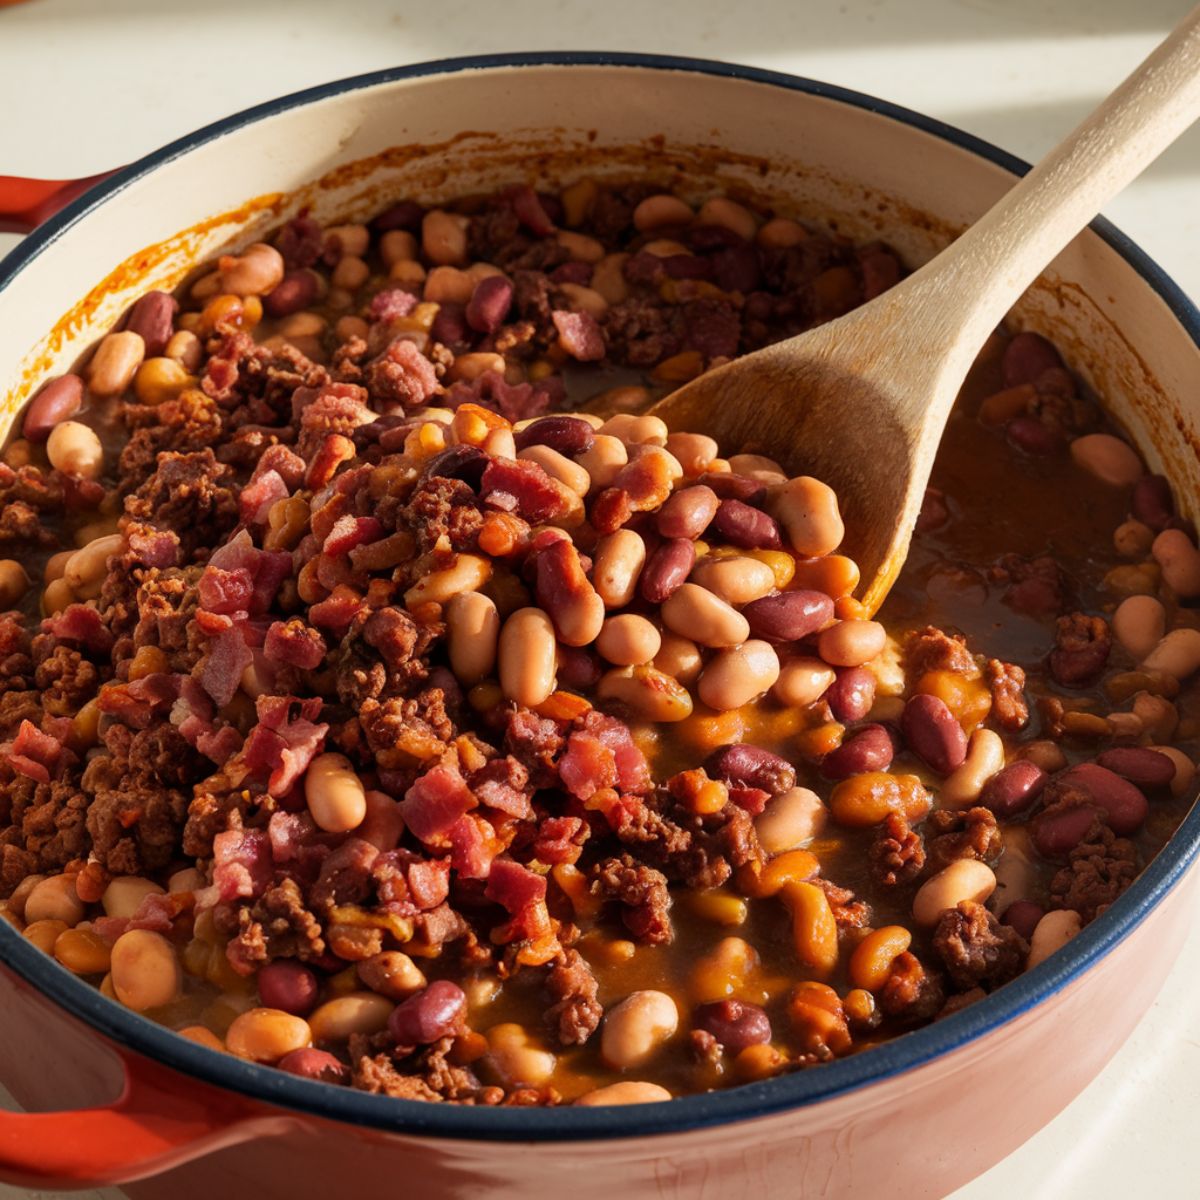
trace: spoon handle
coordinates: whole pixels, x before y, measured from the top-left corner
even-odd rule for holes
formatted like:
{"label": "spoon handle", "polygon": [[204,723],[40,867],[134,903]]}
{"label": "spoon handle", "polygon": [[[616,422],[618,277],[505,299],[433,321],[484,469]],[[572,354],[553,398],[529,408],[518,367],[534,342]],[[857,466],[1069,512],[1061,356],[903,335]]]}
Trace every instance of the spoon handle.
{"label": "spoon handle", "polygon": [[906,321],[924,325],[918,345],[946,356],[945,367],[960,376],[987,336],[1045,267],[1097,213],[1103,204],[1124,187],[1200,116],[1200,6],[1196,7],[1115,91],[978,221],[935,260],[904,282]]}

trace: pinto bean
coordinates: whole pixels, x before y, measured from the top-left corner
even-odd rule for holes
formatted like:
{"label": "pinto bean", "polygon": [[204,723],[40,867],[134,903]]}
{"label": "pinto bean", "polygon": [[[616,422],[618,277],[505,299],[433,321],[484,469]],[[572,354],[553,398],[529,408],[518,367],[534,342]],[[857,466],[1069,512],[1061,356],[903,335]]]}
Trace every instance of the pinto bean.
{"label": "pinto bean", "polygon": [[834,603],[828,596],[814,591],[796,590],[763,597],[747,604],[742,611],[753,635],[776,642],[799,640],[824,628],[834,619]]}
{"label": "pinto bean", "polygon": [[672,1093],[660,1085],[641,1081],[622,1081],[594,1089],[581,1096],[574,1102],[576,1106],[596,1107],[604,1106],[631,1105],[666,1101],[673,1098]]}
{"label": "pinto bean", "polygon": [[478,591],[468,591],[452,597],[445,609],[450,666],[461,683],[470,687],[488,677],[495,668],[500,630],[500,618],[494,600]]}
{"label": "pinto bean", "polygon": [[924,883],[915,895],[913,902],[913,918],[920,925],[928,927],[936,924],[942,912],[956,907],[965,900],[983,904],[996,888],[996,876],[988,865],[976,859],[957,859]]}
{"label": "pinto bean", "polygon": [[715,654],[701,674],[698,686],[698,694],[703,703],[718,711],[728,711],[748,704],[774,686],[779,677],[780,667],[776,652],[768,642],[751,638],[739,646],[722,650]]}
{"label": "pinto bean", "polygon": [[30,587],[30,580],[21,564],[11,559],[0,559],[0,610],[8,610],[13,608],[19,603]]}
{"label": "pinto bean", "polygon": [[1142,665],[1145,670],[1162,672],[1179,681],[1186,679],[1200,668],[1200,630],[1182,626],[1165,635],[1147,655]]}
{"label": "pinto bean", "polygon": [[555,1071],[557,1060],[553,1053],[532,1043],[526,1028],[518,1023],[505,1022],[488,1029],[486,1037],[489,1048],[488,1063],[507,1088],[538,1087],[548,1082]]}
{"label": "pinto bean", "polygon": [[139,334],[129,330],[107,334],[100,342],[87,366],[88,388],[94,395],[107,398],[121,395],[128,390],[145,356],[145,344]]}
{"label": "pinto bean", "polygon": [[1154,531],[1140,521],[1130,520],[1121,524],[1115,531],[1113,537],[1114,548],[1118,554],[1128,558],[1141,559],[1149,553],[1154,539]]}
{"label": "pinto bean", "polygon": [[664,992],[652,990],[635,991],[607,1012],[601,1031],[601,1056],[606,1064],[617,1071],[645,1065],[675,1033],[678,1027],[678,1010],[674,1000]]}
{"label": "pinto bean", "polygon": [[[117,876],[108,883],[101,896],[101,902],[106,916],[112,918],[132,918],[147,895],[163,895],[162,887],[150,880],[135,876]],[[82,919],[82,908],[79,915]]]}
{"label": "pinto bean", "polygon": [[281,254],[273,247],[265,243],[253,243],[239,256],[223,255],[218,262],[221,291],[242,297],[267,295],[277,287],[284,277],[285,265]]}
{"label": "pinto bean", "polygon": [[26,409],[22,426],[23,437],[32,442],[45,442],[57,425],[74,417],[83,405],[83,381],[78,375],[66,374],[54,379],[42,386]]}
{"label": "pinto bean", "polygon": [[597,651],[610,662],[618,666],[633,666],[649,662],[658,654],[662,640],[658,630],[647,618],[634,614],[622,614],[605,620],[596,644]]}
{"label": "pinto bean", "polygon": [[606,488],[612,484],[621,470],[628,462],[628,452],[623,442],[618,438],[604,434],[596,434],[592,446],[587,450],[575,456],[577,463],[587,471],[591,480],[591,490],[594,491]]}
{"label": "pinto bean", "polygon": [[384,951],[358,963],[356,969],[359,979],[373,991],[393,1001],[402,1001],[427,987],[427,981],[422,971],[408,955],[398,951]]}
{"label": "pinto bean", "polygon": [[289,1053],[311,1046],[312,1033],[306,1021],[285,1011],[268,1007],[259,1007],[237,1015],[226,1033],[225,1045],[231,1053],[254,1062],[273,1064]]}
{"label": "pinto bean", "polygon": [[634,226],[639,232],[648,233],[667,228],[674,228],[691,223],[694,215],[692,209],[678,197],[666,193],[650,196],[640,202],[634,210],[632,218]]}
{"label": "pinto bean", "polygon": [[1026,970],[1030,970],[1041,963],[1080,932],[1082,928],[1082,919],[1077,911],[1070,909],[1062,909],[1046,913],[1038,922],[1030,939],[1030,951],[1026,964]]}
{"label": "pinto bean", "polygon": [[597,546],[593,567],[593,586],[609,609],[625,607],[633,599],[647,555],[645,542],[637,533],[627,529],[622,529],[601,538]]}
{"label": "pinto bean", "polygon": [[182,982],[182,971],[178,957],[170,941],[160,933],[137,929],[124,932],[113,945],[110,970],[113,990],[117,998],[126,1006],[140,1012],[161,1007],[179,998]]}
{"label": "pinto bean", "polygon": [[768,565],[753,558],[742,556],[715,557],[710,555],[699,560],[691,573],[691,581],[714,593],[727,603],[735,607],[746,605],[771,593],[776,585],[774,573]]}
{"label": "pinto bean", "polygon": [[1146,658],[1163,637],[1166,621],[1165,609],[1160,601],[1150,595],[1129,596],[1117,607],[1112,619],[1112,629],[1118,641],[1135,659],[1140,661]]}
{"label": "pinto bean", "polygon": [[820,764],[821,773],[828,779],[841,780],[865,772],[886,770],[891,764],[895,751],[892,739],[885,727],[878,724],[868,724],[855,729],[841,745],[824,756]]}
{"label": "pinto bean", "polygon": [[433,210],[423,214],[421,231],[422,248],[427,259],[438,265],[464,265],[467,261],[467,228],[469,221],[468,217],[439,210]]}
{"label": "pinto bean", "polygon": [[869,662],[880,654],[886,645],[887,636],[883,626],[875,621],[859,619],[841,620],[822,631],[818,638],[817,647],[820,657],[833,666],[844,667],[857,667]]}
{"label": "pinto bean", "polygon": [[661,617],[668,628],[705,646],[716,648],[724,648],[742,644],[749,636],[749,625],[745,617],[714,594],[693,583],[684,583],[662,604]]}
{"label": "pinto bean", "polygon": [[806,707],[820,699],[835,681],[834,670],[819,659],[808,657],[785,660],[781,665],[779,678],[772,690],[773,697],[781,704],[791,707]]}
{"label": "pinto bean", "polygon": [[639,587],[642,596],[649,604],[660,605],[679,590],[687,580],[696,560],[695,543],[688,537],[677,537],[661,544],[650,555],[641,573]]}
{"label": "pinto bean", "polygon": [[773,855],[804,847],[822,832],[828,814],[819,796],[808,788],[792,787],[770,800],[764,810],[754,821],[758,841],[764,851]]}
{"label": "pinto bean", "polygon": [[691,640],[669,631],[662,631],[661,635],[661,647],[654,657],[652,665],[659,671],[675,679],[685,686],[689,685],[699,677],[703,662],[699,648]]}
{"label": "pinto bean", "polygon": [[76,925],[83,919],[85,908],[76,891],[74,875],[59,874],[45,878],[37,883],[30,892],[24,906],[24,919],[29,923],[45,920],[61,921],[70,926]]}
{"label": "pinto bean", "polygon": [[944,776],[961,765],[966,757],[967,739],[962,728],[943,700],[931,695],[922,694],[913,697],[906,703],[901,719],[901,729],[908,746],[935,771]]}
{"label": "pinto bean", "polygon": [[1144,475],[1144,468],[1139,457],[1129,444],[1109,434],[1095,433],[1076,438],[1070,445],[1071,456],[1077,464],[1103,482],[1115,486],[1131,486]]}
{"label": "pinto bean", "polygon": [[309,813],[319,828],[330,833],[343,833],[357,828],[366,816],[365,789],[350,760],[340,753],[328,752],[313,757],[304,776],[305,797]]}
{"label": "pinto bean", "polygon": [[1152,553],[1162,570],[1162,578],[1176,594],[1189,600],[1200,595],[1200,552],[1186,533],[1178,529],[1168,529],[1157,535],[1152,547]]}
{"label": "pinto bean", "polygon": [[718,442],[706,435],[686,432],[672,432],[668,436],[664,447],[680,462],[686,478],[695,478],[704,472],[719,454]]}
{"label": "pinto bean", "polygon": [[[1177,748],[1157,745],[1149,747],[1171,759],[1175,768],[1174,775],[1169,785],[1172,796],[1178,797],[1184,794],[1189,788],[1196,773],[1196,765],[1190,758]],[[11,909],[12,903],[11,897],[9,903]]]}
{"label": "pinto bean", "polygon": [[844,526],[838,507],[836,494],[824,483],[811,477],[802,476],[790,480],[775,491],[770,502],[770,510],[783,526],[792,549],[802,556],[819,556],[832,553],[844,538]]}
{"label": "pinto bean", "polygon": [[370,1036],[380,1033],[388,1026],[394,1007],[390,998],[371,992],[354,992],[328,1000],[313,1012],[309,1020],[314,1039],[321,1042],[332,1043],[342,1042],[354,1035]]}
{"label": "pinto bean", "polygon": [[685,719],[692,714],[693,702],[688,691],[674,679],[652,667],[644,665],[614,669],[601,678],[597,687],[597,696],[602,700],[615,700],[629,708],[639,718],[649,721],[668,723]]}
{"label": "pinto bean", "polygon": [[978,803],[984,785],[999,773],[1005,765],[1005,753],[1003,741],[994,731],[980,727],[973,732],[969,741],[964,761],[946,777],[938,794],[940,807],[952,809],[964,809]]}
{"label": "pinto bean", "polygon": [[504,696],[525,707],[535,707],[545,701],[554,690],[556,665],[556,640],[554,627],[549,617],[540,608],[526,607],[511,614],[501,629],[498,646],[499,679]]}
{"label": "pinto bean", "polygon": [[705,532],[722,503],[711,489],[704,485],[694,485],[673,493],[658,512],[656,522],[657,530],[665,539],[696,539]]}

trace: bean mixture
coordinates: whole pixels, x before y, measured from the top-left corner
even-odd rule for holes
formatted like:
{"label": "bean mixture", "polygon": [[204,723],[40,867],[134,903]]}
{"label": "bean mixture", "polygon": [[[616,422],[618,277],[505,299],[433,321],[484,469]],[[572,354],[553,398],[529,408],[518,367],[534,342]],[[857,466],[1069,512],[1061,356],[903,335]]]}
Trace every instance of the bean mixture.
{"label": "bean mixture", "polygon": [[404,200],[366,223],[324,228],[304,214],[240,253],[201,267],[176,296],[149,291],[73,372],[43,383],[0,463],[0,890],[6,921],[108,996],[206,1046],[310,1078],[392,1096],[490,1105],[649,1102],[813,1067],[964,1008],[1046,958],[1120,896],[1178,825],[1189,802],[1200,728],[1200,558],[1194,527],[1042,336],[999,332],[984,352],[952,417],[908,563],[878,622],[860,606],[835,494],[817,478],[790,475],[754,445],[720,447],[702,431],[672,432],[645,410],[657,396],[734,356],[833,318],[893,285],[904,273],[897,255],[715,195],[698,208],[648,187],[579,181],[553,196],[522,186],[432,209]]}

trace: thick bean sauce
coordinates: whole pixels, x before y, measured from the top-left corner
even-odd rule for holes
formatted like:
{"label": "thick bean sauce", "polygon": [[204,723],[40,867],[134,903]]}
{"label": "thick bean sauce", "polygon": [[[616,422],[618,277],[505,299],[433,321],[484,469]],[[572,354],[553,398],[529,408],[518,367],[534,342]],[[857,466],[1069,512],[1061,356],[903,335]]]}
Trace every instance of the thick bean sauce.
{"label": "thick bean sauce", "polygon": [[0,889],[7,921],[109,996],[214,1049],[343,1086],[420,1099],[519,1104],[646,1102],[818,1066],[971,1004],[1041,961],[1116,900],[1171,835],[1189,806],[1200,733],[1200,557],[1193,528],[1048,342],[1031,332],[997,333],[976,364],[948,427],[908,564],[877,621],[861,610],[834,494],[816,479],[790,478],[755,445],[718,447],[702,430],[672,434],[645,412],[656,397],[724,360],[838,315],[900,279],[898,257],[717,196],[696,209],[672,195],[582,181],[552,196],[521,187],[432,210],[404,200],[368,223],[322,228],[304,215],[241,253],[201,267],[177,296],[149,292],[73,372],[41,387],[0,470]]}

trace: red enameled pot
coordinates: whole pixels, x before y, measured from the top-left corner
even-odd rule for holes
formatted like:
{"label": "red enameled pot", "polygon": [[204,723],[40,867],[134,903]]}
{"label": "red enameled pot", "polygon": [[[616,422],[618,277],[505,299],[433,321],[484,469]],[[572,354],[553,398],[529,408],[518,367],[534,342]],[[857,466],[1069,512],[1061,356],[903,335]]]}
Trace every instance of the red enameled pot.
{"label": "red enameled pot", "polygon": [[[979,1004],[853,1058],[766,1082],[665,1103],[622,1108],[488,1109],[398,1101],[306,1081],[191,1044],[103,997],[0,922],[0,1077],[24,1105],[45,1114],[0,1114],[0,1180],[53,1189],[120,1183],[138,1200],[253,1196],[270,1200],[352,1194],[358,1197],[608,1197],[851,1197],[884,1190],[895,1199],[944,1196],[1028,1139],[1097,1075],[1151,1003],[1179,950],[1194,901],[1200,811],[1195,810],[1127,894],[1055,956]],[[850,237],[883,237],[916,265],[992,203],[1024,165],[970,136],[878,100],[788,76],[711,62],[613,54],[540,54],[442,62],[367,75],[283,98],[205,128],[80,193],[90,180],[59,185],[0,179],[0,221],[32,226],[70,198],[0,265],[0,393],[7,427],[43,374],[64,369],[147,287],[174,287],[197,259],[246,242],[306,205],[323,221],[360,218],[405,195],[432,201],[516,181],[559,183],[584,175],[649,177],[699,196],[726,189],[762,200],[795,217],[835,222]],[[1020,322],[1052,337],[1130,431],[1152,469],[1167,474],[1193,518],[1200,489],[1200,315],[1156,265],[1102,220],[1074,241],[1020,305]]]}

